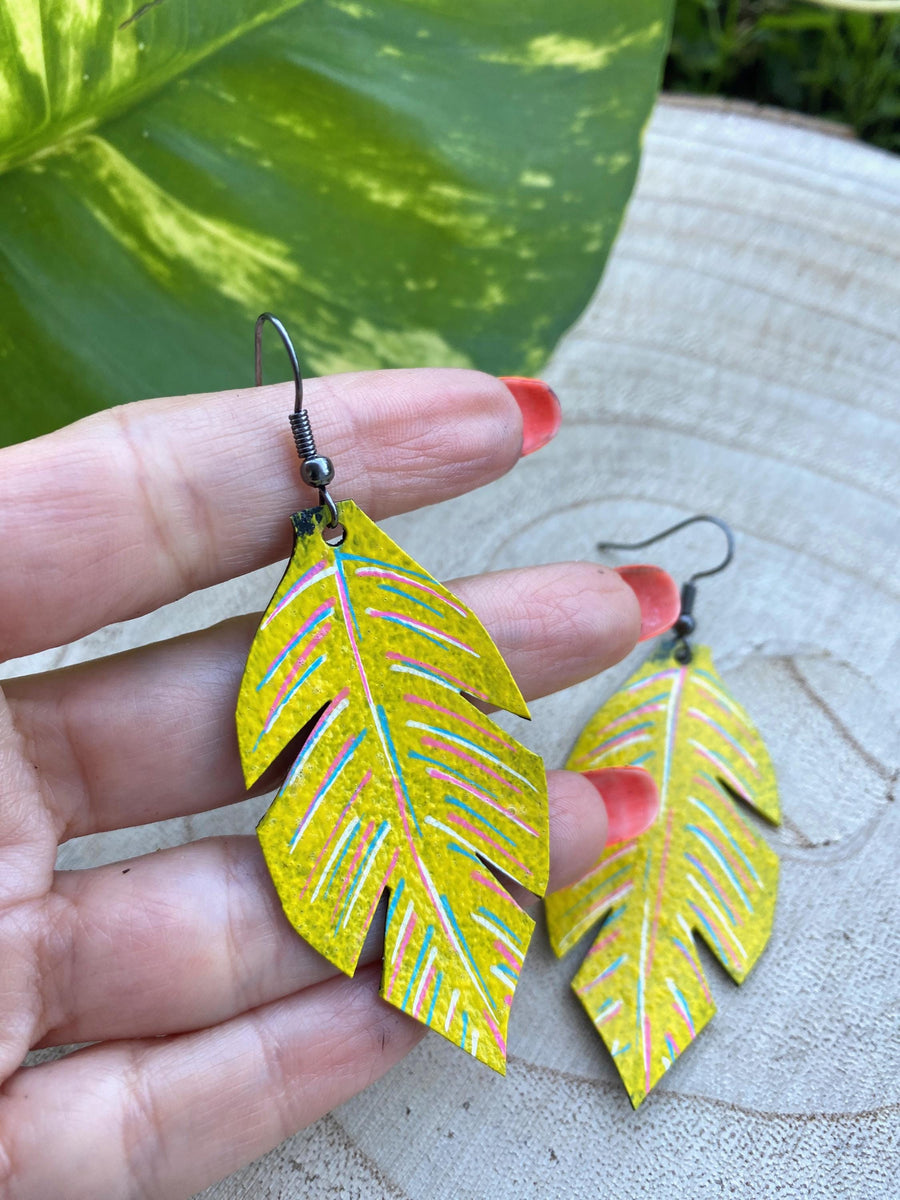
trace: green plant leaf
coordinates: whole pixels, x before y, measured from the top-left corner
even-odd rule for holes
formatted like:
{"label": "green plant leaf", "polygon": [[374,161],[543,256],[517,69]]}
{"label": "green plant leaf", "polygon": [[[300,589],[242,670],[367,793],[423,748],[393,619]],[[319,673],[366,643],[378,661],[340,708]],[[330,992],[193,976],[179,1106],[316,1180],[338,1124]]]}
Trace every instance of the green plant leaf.
{"label": "green plant leaf", "polygon": [[535,372],[595,286],[633,183],[641,132],[655,95],[668,28],[670,0],[613,0],[590,6],[579,0],[399,0],[250,4],[247,0],[122,2],[75,6],[64,0],[0,0],[0,387],[0,441],[28,437],[100,407],[145,396],[238,386],[250,380],[250,331],[257,312],[274,307],[291,323],[309,373],[390,365],[456,364],[507,373]]}

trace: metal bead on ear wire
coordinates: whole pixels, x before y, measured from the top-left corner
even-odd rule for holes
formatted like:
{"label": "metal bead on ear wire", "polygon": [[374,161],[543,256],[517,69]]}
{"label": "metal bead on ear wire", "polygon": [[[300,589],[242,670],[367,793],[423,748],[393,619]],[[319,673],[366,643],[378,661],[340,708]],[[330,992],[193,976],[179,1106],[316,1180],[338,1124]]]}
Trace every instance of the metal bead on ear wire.
{"label": "metal bead on ear wire", "polygon": [[716,1011],[696,944],[700,939],[738,983],[743,980],[762,952],[771,931],[778,877],[778,858],[738,809],[745,806],[775,823],[780,815],[774,772],[764,742],[715,670],[708,648],[691,644],[698,580],[724,570],[734,555],[734,536],[725,521],[702,514],[680,522],[650,538],[634,543],[602,543],[600,549],[642,549],[699,521],[715,524],[726,535],[727,551],[719,565],[692,574],[682,588],[680,617],[649,660],[604,704],[582,732],[566,766],[579,772],[612,767],[642,767],[652,774],[660,793],[660,812],[654,825],[634,841],[610,846],[588,877],[546,899],[548,930],[557,955],[567,954],[592,926],[599,926],[598,935],[571,984],[613,1057],[634,1106],[639,1104]]}
{"label": "metal bead on ear wire", "polygon": [[549,827],[545,773],[541,760],[474,707],[471,698],[527,717],[524,701],[497,648],[473,613],[380,530],[351,500],[332,501],[333,463],[318,453],[305,407],[298,359],[281,321],[265,312],[255,324],[256,384],[261,382],[261,334],[266,321],[274,325],[290,357],[295,391],[291,428],[305,483],[318,489],[320,505],[293,514],[294,548],[289,566],[260,624],[248,657],[237,707],[238,743],[248,788],[303,735],[278,793],[258,827],[258,837],[287,918],[304,939],[338,968],[352,975],[382,895],[388,894],[382,991],[386,1000],[501,1072],[510,1005],[534,923],[492,871],[493,866],[539,895],[546,889],[549,869]]}

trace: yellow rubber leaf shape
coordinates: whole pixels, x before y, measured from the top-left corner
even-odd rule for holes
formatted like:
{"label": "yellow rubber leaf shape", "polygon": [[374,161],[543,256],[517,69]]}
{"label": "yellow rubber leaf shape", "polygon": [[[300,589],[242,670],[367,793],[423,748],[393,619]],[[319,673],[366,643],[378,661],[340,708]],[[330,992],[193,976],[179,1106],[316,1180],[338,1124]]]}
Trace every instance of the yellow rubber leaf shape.
{"label": "yellow rubber leaf shape", "polygon": [[637,1106],[713,1015],[715,1007],[697,950],[698,935],[737,983],[745,978],[770,936],[777,890],[778,858],[741,815],[735,797],[777,824],[779,807],[774,773],[766,747],[742,708],[729,696],[705,646],[694,647],[690,664],[677,661],[670,640],[600,709],[581,734],[566,767],[582,771],[631,765],[650,770],[660,790],[661,810],[655,825],[638,839],[608,846],[596,867],[578,883],[546,898],[549,933],[555,952],[562,957],[598,922],[601,928],[572,985],[612,1055],[633,1104]]}
{"label": "yellow rubber leaf shape", "polygon": [[319,507],[294,514],[295,546],[291,562],[261,622],[247,662],[237,707],[238,737],[248,787],[302,729],[307,735],[257,833],[286,914],[296,930],[320,953],[346,973],[353,974],[379,898],[389,892],[382,984],[384,998],[502,1073],[509,1009],[534,923],[508,894],[492,867],[541,895],[548,878],[548,824],[546,782],[542,761],[480,712],[467,696],[528,717],[526,705],[501,655],[476,617],[348,500],[337,506],[345,540],[332,546],[321,535],[328,514]]}

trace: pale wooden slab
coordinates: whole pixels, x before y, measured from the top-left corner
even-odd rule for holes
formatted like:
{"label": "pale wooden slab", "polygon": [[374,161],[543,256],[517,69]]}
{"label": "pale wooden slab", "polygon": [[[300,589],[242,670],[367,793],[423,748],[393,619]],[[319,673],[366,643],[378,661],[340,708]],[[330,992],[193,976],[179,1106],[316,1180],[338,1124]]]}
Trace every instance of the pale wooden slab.
{"label": "pale wooden slab", "polygon": [[[597,539],[642,536],[690,513],[709,510],[731,520],[740,538],[737,563],[702,589],[697,614],[723,673],[769,740],[781,782],[786,821],[773,840],[783,860],[782,892],[772,944],[742,990],[709,967],[720,1013],[638,1113],[633,1115],[608,1058],[567,987],[579,954],[557,964],[538,931],[512,1016],[510,1073],[505,1081],[433,1036],[382,1082],[255,1164],[204,1193],[208,1200],[252,1198],[408,1197],[417,1200],[598,1197],[884,1197],[900,1195],[900,807],[893,802],[900,747],[900,160],[822,132],[733,110],[662,102],[649,128],[640,183],[603,286],[546,371],[563,400],[567,421],[555,444],[483,493],[390,524],[392,535],[439,576],[592,554]],[[42,658],[57,664],[210,623],[232,612],[262,607],[280,570],[275,567]],[[256,801],[221,812],[69,844],[61,865],[84,866],[216,832],[249,831],[265,802]],[[562,763],[578,729],[633,662],[536,706],[527,739],[555,765]],[[708,529],[654,550],[653,557],[681,577],[719,549]]]}

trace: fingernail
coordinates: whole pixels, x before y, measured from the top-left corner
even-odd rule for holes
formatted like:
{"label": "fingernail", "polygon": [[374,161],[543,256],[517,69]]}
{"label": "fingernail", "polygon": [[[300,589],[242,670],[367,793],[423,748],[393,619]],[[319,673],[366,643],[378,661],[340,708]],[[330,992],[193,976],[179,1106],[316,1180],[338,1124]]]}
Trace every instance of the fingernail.
{"label": "fingernail", "polygon": [[639,836],[652,826],[659,812],[660,800],[656,784],[649,772],[639,767],[622,767],[602,769],[585,773],[586,777],[599,792],[606,810],[608,822],[607,844],[625,841]]}
{"label": "fingernail", "polygon": [[523,423],[523,436],[522,457],[530,455],[550,442],[556,435],[561,425],[562,415],[560,403],[556,395],[548,385],[541,380],[522,377],[499,377],[514,397],[521,411]]}
{"label": "fingernail", "polygon": [[658,635],[671,627],[679,617],[681,606],[679,589],[673,578],[666,572],[656,566],[640,564],[620,566],[615,569],[622,579],[634,591],[639,603],[641,614],[641,629],[639,641],[643,642]]}

